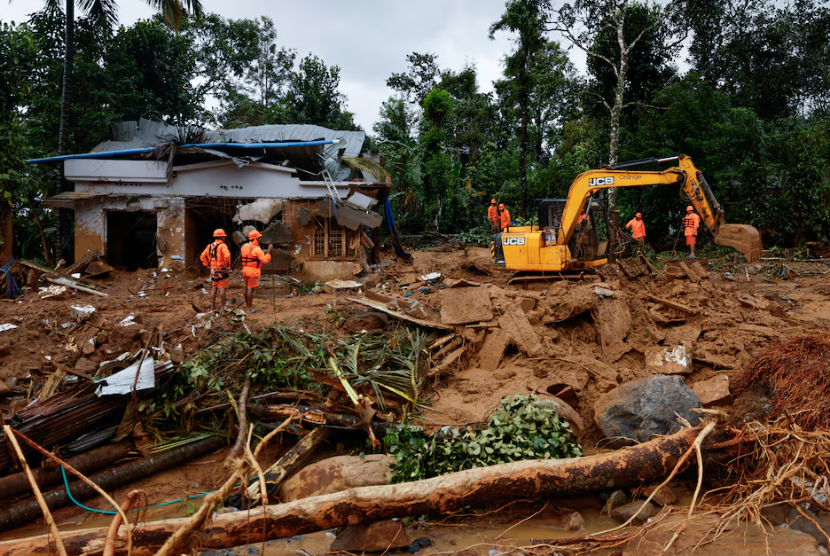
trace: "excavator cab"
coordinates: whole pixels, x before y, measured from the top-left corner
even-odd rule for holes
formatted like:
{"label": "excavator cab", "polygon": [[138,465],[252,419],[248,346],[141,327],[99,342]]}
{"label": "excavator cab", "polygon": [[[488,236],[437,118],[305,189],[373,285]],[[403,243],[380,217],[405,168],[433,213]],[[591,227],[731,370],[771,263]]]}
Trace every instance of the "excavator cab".
{"label": "excavator cab", "polygon": [[[603,202],[592,197],[587,201],[585,210],[581,215],[574,232],[568,244],[570,252],[575,261],[595,261],[607,258],[609,253],[610,237],[609,231],[611,227],[608,215]],[[562,214],[568,199],[540,199],[538,208],[539,228],[542,232],[546,244],[555,244],[555,239],[562,229]]]}

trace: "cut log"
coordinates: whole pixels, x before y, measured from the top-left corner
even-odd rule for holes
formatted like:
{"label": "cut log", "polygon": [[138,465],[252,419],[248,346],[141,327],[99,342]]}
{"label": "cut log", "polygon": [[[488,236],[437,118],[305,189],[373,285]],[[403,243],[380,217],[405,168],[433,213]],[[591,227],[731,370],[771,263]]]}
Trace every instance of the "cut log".
{"label": "cut log", "polygon": [[[138,479],[181,464],[189,460],[203,455],[220,448],[226,444],[223,438],[212,437],[160,453],[151,457],[131,462],[119,467],[107,470],[89,477],[92,481],[104,490],[109,491]],[[0,510],[0,532],[12,529],[39,517],[41,512],[36,502],[30,500]],[[64,486],[43,494],[50,511],[68,505],[71,501]],[[95,490],[82,482],[76,481],[69,484],[72,495],[78,502],[88,499],[96,495]],[[69,549],[70,554],[78,553]]]}
{"label": "cut log", "polygon": [[[228,548],[246,544],[253,531],[265,530],[268,541],[340,526],[411,516],[446,514],[468,506],[475,507],[506,500],[544,498],[564,494],[575,494],[646,485],[670,474],[683,454],[690,450],[701,429],[694,428],[617,451],[577,459],[524,461],[468,470],[417,482],[351,489],[336,493],[311,497],[284,504],[215,516],[200,536],[202,550]],[[175,532],[186,523],[188,519],[173,519],[146,524],[134,534],[133,556],[150,556]],[[49,553],[55,544],[45,535],[0,542],[0,556],[18,556]],[[74,554],[91,552],[103,544],[108,529],[98,528],[63,533],[62,538],[67,550]],[[723,435],[716,439],[708,439],[703,448],[704,456],[732,457],[712,447],[725,439]]]}
{"label": "cut log", "polygon": [[651,300],[664,305],[668,307],[673,308],[692,315],[697,315],[698,311],[685,305],[678,303],[662,298],[649,294],[644,294]]}
{"label": "cut log", "polygon": [[[132,450],[133,443],[126,441],[113,444],[106,445],[66,459],[66,462],[85,474],[103,468],[123,458]],[[14,497],[27,493],[30,489],[28,481],[23,473],[17,473],[0,478],[0,500]],[[55,467],[47,468],[41,467],[32,470],[38,485],[43,488],[56,484],[62,480],[62,475],[60,469]]]}

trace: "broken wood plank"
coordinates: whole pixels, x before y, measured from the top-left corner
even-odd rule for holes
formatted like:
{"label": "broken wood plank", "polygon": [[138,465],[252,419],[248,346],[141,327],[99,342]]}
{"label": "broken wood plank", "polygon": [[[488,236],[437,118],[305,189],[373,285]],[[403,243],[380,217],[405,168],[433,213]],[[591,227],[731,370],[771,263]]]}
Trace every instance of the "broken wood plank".
{"label": "broken wood plank", "polygon": [[673,308],[692,315],[697,315],[698,311],[685,305],[668,300],[646,293],[646,297],[647,297],[653,301],[660,303],[668,307]]}
{"label": "broken wood plank", "polygon": [[466,346],[462,346],[449,354],[442,362],[427,373],[427,378],[433,378],[442,374],[450,370],[451,367],[467,350]]}
{"label": "broken wood plank", "polygon": [[370,307],[396,318],[424,327],[451,331],[455,329],[454,327],[409,316],[404,313],[394,311],[385,306],[385,304],[365,299],[349,298],[346,300],[362,305]]}
{"label": "broken wood plank", "polygon": [[109,297],[108,293],[100,292],[95,290],[81,285],[72,280],[64,278],[56,278],[46,277],[46,280],[52,283],[63,286],[68,287],[87,293],[103,297]]}
{"label": "broken wood plank", "polygon": [[88,252],[85,256],[75,263],[64,270],[64,275],[69,276],[74,273],[82,272],[91,262],[97,258],[98,254],[94,252]]}
{"label": "broken wood plank", "polygon": [[699,283],[700,279],[699,275],[688,266],[685,262],[682,261],[677,264],[685,273],[693,283]]}
{"label": "broken wood plank", "polygon": [[[651,483],[668,476],[691,448],[701,429],[696,427],[627,448],[582,458],[521,461],[467,470],[416,482],[356,488],[330,494],[313,496],[287,503],[257,508],[247,512],[234,512],[214,516],[199,535],[200,546],[214,550],[239,546],[249,543],[253,532],[265,531],[265,540],[272,540],[346,525],[419,515],[447,515],[468,506],[481,507],[489,503],[521,499],[541,499],[563,494],[578,494],[608,490],[610,484],[614,488],[634,487]],[[155,553],[172,535],[188,522],[187,517],[146,523],[134,532],[132,556],[148,556]],[[61,532],[66,549],[73,554],[88,553],[103,544],[108,527]],[[55,542],[47,535],[0,542],[0,556],[19,556],[49,553]],[[726,434],[718,434],[715,438],[709,437],[702,445],[703,461],[735,457],[728,447],[715,448],[731,438]],[[688,468],[692,462],[687,460],[679,465],[680,472]]]}
{"label": "broken wood plank", "polygon": [[83,279],[73,279],[67,278],[61,273],[28,260],[24,259],[17,259],[16,262],[24,266],[40,272],[47,277],[50,276],[56,279],[66,279],[82,285],[91,289],[95,289],[101,286],[97,284]]}

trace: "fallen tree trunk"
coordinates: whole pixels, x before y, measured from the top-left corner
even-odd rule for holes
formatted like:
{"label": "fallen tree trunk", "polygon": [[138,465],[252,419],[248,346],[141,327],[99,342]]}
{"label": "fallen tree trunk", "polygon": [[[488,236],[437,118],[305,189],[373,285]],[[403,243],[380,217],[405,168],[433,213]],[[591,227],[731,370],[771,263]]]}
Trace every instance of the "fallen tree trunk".
{"label": "fallen tree trunk", "polygon": [[[311,497],[284,504],[214,516],[200,537],[202,550],[226,548],[247,544],[255,532],[266,531],[266,541],[335,527],[408,516],[445,514],[469,506],[482,506],[492,502],[609,490],[643,484],[665,477],[672,471],[682,455],[691,448],[700,431],[698,427],[617,451],[576,459],[524,461],[458,472],[418,482],[357,488],[331,494]],[[135,533],[132,556],[150,556],[189,520],[174,519],[148,523]],[[62,538],[68,551],[78,554],[91,551],[103,544],[107,531],[105,527],[63,533]],[[0,542],[0,556],[21,556],[31,554],[48,554],[54,545],[47,535],[25,539]],[[721,437],[704,443],[704,455],[723,455],[712,444],[725,440]]]}
{"label": "fallen tree trunk", "polygon": [[[114,444],[106,445],[66,459],[65,461],[83,473],[99,470],[125,457],[133,448],[133,444],[127,440]],[[31,488],[25,474],[21,472],[0,478],[0,500],[14,497],[31,492]],[[60,468],[52,467],[31,469],[38,485],[43,488],[56,484],[62,480]]]}
{"label": "fallen tree trunk", "polygon": [[[223,438],[211,437],[160,453],[150,457],[134,461],[121,466],[98,473],[90,477],[91,481],[106,491],[112,490],[141,478],[181,464],[187,461],[223,447],[226,443]],[[0,532],[7,531],[40,517],[41,511],[36,501],[29,500],[0,510]],[[44,494],[48,509],[54,510],[70,504],[71,500],[65,487],[63,486]],[[92,487],[79,481],[70,483],[71,494],[79,502],[98,495]],[[68,553],[75,553],[71,549]]]}
{"label": "fallen tree trunk", "polygon": [[[344,413],[337,413],[311,406],[295,406],[283,404],[260,407],[255,407],[250,410],[252,415],[261,421],[267,429],[268,425],[267,421],[283,420],[291,415],[300,414],[298,421],[317,426],[343,428],[352,428],[360,431],[365,425],[358,416]],[[373,419],[370,424],[375,431],[382,435],[386,433],[389,423]]]}

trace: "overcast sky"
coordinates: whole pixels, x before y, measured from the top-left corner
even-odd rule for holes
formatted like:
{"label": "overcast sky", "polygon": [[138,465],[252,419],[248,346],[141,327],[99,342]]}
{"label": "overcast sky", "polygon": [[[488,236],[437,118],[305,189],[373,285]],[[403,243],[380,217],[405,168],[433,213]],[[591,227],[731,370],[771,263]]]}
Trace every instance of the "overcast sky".
{"label": "overcast sky", "polygon": [[[381,103],[393,93],[384,83],[392,73],[406,71],[406,54],[416,52],[437,54],[440,67],[458,70],[467,62],[477,65],[481,90],[492,91],[492,81],[500,77],[502,60],[511,48],[509,37],[501,32],[492,42],[488,37],[488,28],[503,12],[505,0],[359,0],[355,1],[315,0],[202,0],[204,9],[232,19],[268,16],[275,20],[280,45],[297,50],[299,58],[313,52],[329,64],[341,67],[341,90],[348,98],[348,109],[355,113],[357,123],[370,133],[377,118]],[[41,0],[0,0],[0,19],[21,21],[44,4]],[[122,23],[128,25],[152,15],[153,11],[142,0],[121,0],[119,16]],[[576,59],[577,67],[584,67],[584,60]]]}

